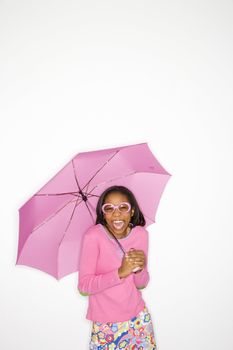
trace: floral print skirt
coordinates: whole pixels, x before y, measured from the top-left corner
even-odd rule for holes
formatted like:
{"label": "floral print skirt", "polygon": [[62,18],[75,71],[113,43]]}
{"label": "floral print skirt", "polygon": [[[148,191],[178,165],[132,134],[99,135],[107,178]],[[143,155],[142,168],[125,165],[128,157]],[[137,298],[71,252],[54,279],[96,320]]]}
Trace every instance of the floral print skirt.
{"label": "floral print skirt", "polygon": [[95,322],[92,323],[92,328],[90,344],[89,350],[122,350],[120,349],[129,350],[142,350],[146,349],[151,350],[157,350],[153,325],[150,313],[145,305],[143,310],[139,312],[136,316],[132,318],[128,321],[113,323],[109,322],[105,323]]}

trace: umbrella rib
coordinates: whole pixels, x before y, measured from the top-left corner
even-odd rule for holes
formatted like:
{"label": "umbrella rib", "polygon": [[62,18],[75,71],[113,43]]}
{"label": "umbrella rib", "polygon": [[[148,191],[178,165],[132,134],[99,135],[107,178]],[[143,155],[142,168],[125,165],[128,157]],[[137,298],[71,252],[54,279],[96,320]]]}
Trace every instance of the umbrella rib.
{"label": "umbrella rib", "polygon": [[70,217],[69,220],[69,221],[65,229],[65,233],[63,234],[62,238],[59,243],[59,247],[60,246],[62,242],[66,232],[67,231],[69,227],[73,216],[76,208],[82,201],[82,199],[77,205],[78,200],[79,199],[77,199],[74,207]]}
{"label": "umbrella rib", "polygon": [[[87,201],[87,202],[89,206],[92,210],[93,211],[95,212],[96,210],[96,208],[92,205],[90,201]],[[100,196],[95,196],[98,197]],[[90,195],[90,197],[91,197],[91,196]]]}
{"label": "umbrella rib", "polygon": [[[77,199],[73,210],[71,216],[69,220],[69,222],[65,230],[65,232],[62,237],[62,238],[59,243],[58,251],[59,253],[59,249],[62,242],[65,236],[65,234],[70,224],[75,211],[77,207],[77,205],[78,205],[83,201],[81,201],[77,204],[78,199]],[[86,202],[84,200],[84,202],[88,209],[93,220],[94,223],[94,220],[89,208],[88,207]],[[57,257],[58,259],[58,254]],[[57,265],[58,267],[58,264]],[[58,274],[58,271],[57,272]]]}
{"label": "umbrella rib", "polygon": [[[73,210],[71,214],[71,216],[69,220],[68,224],[65,230],[65,232],[62,237],[61,241],[59,243],[59,248],[65,236],[65,234],[68,229],[68,228],[70,225],[72,218],[77,207],[77,205],[79,205],[82,201],[77,204],[78,199],[77,199]],[[85,205],[86,205],[91,216],[93,220],[94,223],[94,219],[91,212],[90,211],[89,207],[88,207],[86,202],[84,200]]]}
{"label": "umbrella rib", "polygon": [[86,190],[85,189],[86,193],[88,193],[88,188],[89,190],[90,181],[87,185]]}
{"label": "umbrella rib", "polygon": [[65,230],[65,232],[66,232],[71,222],[72,218],[74,214],[74,212],[77,206],[78,205],[83,201],[81,200],[78,204],[78,198],[77,198],[74,208],[71,214],[71,216],[69,220],[68,224]]}
{"label": "umbrella rib", "polygon": [[[71,200],[67,202],[64,206],[60,208],[47,218],[40,224],[34,228],[31,232],[34,232],[35,231],[45,224],[49,221],[56,215],[71,202],[75,200],[73,199],[71,199]],[[81,203],[80,201],[79,205]]]}
{"label": "umbrella rib", "polygon": [[94,186],[90,192],[87,193],[90,194],[91,194],[92,191],[99,186],[103,184],[107,183],[123,178],[127,176],[130,176],[135,174],[144,173],[148,174],[149,173],[156,175],[162,175],[167,176],[167,174],[159,173],[150,172],[142,171],[134,171],[134,172],[127,174],[124,175],[116,178],[114,178],[110,180],[99,183],[95,186]]}
{"label": "umbrella rib", "polygon": [[95,222],[92,214],[89,207],[88,206],[86,201],[84,201],[85,204],[92,218],[93,222],[94,225],[95,223]]}
{"label": "umbrella rib", "polygon": [[154,223],[155,223],[155,221],[143,213],[144,217],[145,216]]}
{"label": "umbrella rib", "polygon": [[77,192],[65,192],[63,193],[50,193],[36,194],[33,196],[46,196],[61,195],[65,195],[70,194],[76,196],[77,194]]}
{"label": "umbrella rib", "polygon": [[98,197],[99,199],[100,195],[90,194],[88,192],[87,196],[88,198],[91,197]]}
{"label": "umbrella rib", "polygon": [[136,171],[133,172],[128,174],[122,175],[124,176],[117,177],[107,181],[102,182],[93,187],[92,190],[87,194],[91,194],[92,191],[99,186],[103,184],[111,182],[125,177],[132,175],[136,173]]}
{"label": "umbrella rib", "polygon": [[104,167],[105,167],[110,160],[117,155],[117,153],[121,150],[117,150],[104,164],[100,167],[88,181],[85,185],[82,190],[87,186],[88,186],[93,179],[103,168]]}
{"label": "umbrella rib", "polygon": [[81,191],[81,189],[79,185],[75,170],[74,163],[73,159],[72,158],[72,163],[74,175],[76,183],[78,187],[79,191]]}

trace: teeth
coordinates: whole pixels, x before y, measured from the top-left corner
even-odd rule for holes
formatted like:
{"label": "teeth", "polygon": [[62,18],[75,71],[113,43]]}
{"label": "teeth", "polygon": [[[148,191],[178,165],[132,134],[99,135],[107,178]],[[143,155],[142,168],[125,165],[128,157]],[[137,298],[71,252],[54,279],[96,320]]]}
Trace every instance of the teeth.
{"label": "teeth", "polygon": [[114,227],[118,229],[121,229],[123,227],[124,223],[124,221],[120,220],[114,220],[113,223]]}

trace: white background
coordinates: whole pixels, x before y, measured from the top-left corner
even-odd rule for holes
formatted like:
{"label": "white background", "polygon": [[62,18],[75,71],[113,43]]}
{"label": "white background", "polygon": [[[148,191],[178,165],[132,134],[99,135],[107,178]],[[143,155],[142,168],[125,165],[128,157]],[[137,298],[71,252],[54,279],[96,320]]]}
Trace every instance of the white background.
{"label": "white background", "polygon": [[67,276],[59,281],[47,274],[26,266],[15,266],[18,240],[18,209],[74,156],[79,152],[146,142],[167,171],[172,174],[159,205],[155,224],[149,227],[149,261],[150,283],[142,292],[153,319],[156,335],[158,350],[233,350],[233,306],[232,254],[233,160],[232,154],[233,70],[233,1],[208,1],[204,0],[180,1],[151,1],[125,0],[111,1],[46,0],[2,1],[0,3],[0,72],[1,110],[0,141],[1,163],[1,212],[0,261],[1,277],[0,300],[0,348],[4,350],[73,350],[87,350],[92,322],[85,319],[88,299],[77,292],[78,273]]}

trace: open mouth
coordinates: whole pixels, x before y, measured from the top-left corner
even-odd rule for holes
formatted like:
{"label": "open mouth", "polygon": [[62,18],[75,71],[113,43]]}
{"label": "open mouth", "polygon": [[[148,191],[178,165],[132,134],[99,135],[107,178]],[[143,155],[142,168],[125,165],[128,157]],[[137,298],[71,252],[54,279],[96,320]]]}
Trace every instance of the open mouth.
{"label": "open mouth", "polygon": [[120,220],[114,220],[112,223],[114,228],[117,230],[118,230],[122,229],[124,225],[124,221]]}

